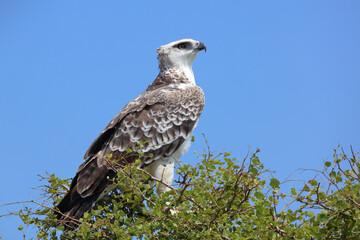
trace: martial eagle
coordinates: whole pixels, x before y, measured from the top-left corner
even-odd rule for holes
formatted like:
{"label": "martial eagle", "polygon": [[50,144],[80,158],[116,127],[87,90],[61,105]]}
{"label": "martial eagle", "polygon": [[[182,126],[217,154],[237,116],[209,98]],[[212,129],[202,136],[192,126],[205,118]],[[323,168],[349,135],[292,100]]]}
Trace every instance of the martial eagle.
{"label": "martial eagle", "polygon": [[[196,126],[204,106],[204,94],[201,88],[196,85],[192,69],[192,65],[197,54],[202,50],[206,50],[204,43],[190,39],[182,39],[162,46],[157,49],[160,73],[144,92],[125,106],[110,122],[90,146],[84,157],[85,162],[81,164],[73,179],[69,190],[57,207],[59,223],[71,228],[76,226],[70,223],[72,219],[79,219],[100,198],[105,194],[111,183],[111,179],[116,175],[116,170],[113,165],[110,166],[107,156],[111,155],[118,163],[118,168],[124,166],[124,162],[129,163],[133,162],[138,158],[137,154],[126,157],[127,149],[132,149],[136,151],[138,142],[144,142],[145,146],[141,150],[144,156],[141,160],[141,168],[145,168],[151,175],[166,184],[171,185],[174,175],[174,166],[176,162],[188,149],[190,145],[191,133]],[[159,184],[156,190],[158,194],[170,190],[167,186]]]}

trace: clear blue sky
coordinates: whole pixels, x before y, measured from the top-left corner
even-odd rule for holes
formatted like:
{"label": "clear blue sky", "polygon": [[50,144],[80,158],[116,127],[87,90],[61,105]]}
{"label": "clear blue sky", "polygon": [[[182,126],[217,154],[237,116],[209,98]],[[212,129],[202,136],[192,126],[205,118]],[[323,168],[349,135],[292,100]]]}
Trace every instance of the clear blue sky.
{"label": "clear blue sky", "polygon": [[[183,38],[191,38],[202,41],[207,45],[208,51],[198,55],[193,67],[197,84],[203,88],[206,96],[206,105],[200,121],[194,133],[196,140],[188,154],[182,158],[183,162],[196,163],[193,151],[206,148],[200,133],[205,133],[213,150],[231,152],[235,156],[245,156],[249,147],[261,149],[260,157],[266,167],[276,171],[276,176],[283,180],[295,168],[320,168],[325,160],[331,159],[333,149],[340,143],[347,149],[351,144],[357,152],[360,147],[360,1],[224,1],[220,4],[208,1],[133,1],[126,3],[119,1],[2,1],[0,4],[0,147],[1,157],[0,180],[0,204],[37,198],[38,194],[29,188],[41,185],[36,174],[53,173],[63,178],[73,177],[87,148],[111,119],[124,105],[142,92],[154,79],[158,73],[155,49],[159,46]],[[15,217],[0,218],[0,235],[5,239],[20,239],[21,233],[16,229],[21,222]],[[0,214],[16,209],[1,207]]]}

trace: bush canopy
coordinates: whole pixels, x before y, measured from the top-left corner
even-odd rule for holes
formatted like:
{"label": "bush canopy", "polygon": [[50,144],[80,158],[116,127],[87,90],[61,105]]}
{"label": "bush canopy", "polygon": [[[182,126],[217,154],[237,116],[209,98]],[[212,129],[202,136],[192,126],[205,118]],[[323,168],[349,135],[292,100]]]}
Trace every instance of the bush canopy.
{"label": "bush canopy", "polygon": [[41,180],[47,182],[40,189],[43,199],[39,201],[29,200],[18,212],[10,214],[19,216],[24,223],[18,229],[24,232],[24,237],[29,238],[26,234],[26,229],[34,226],[37,230],[36,238],[43,239],[360,239],[360,163],[358,155],[351,150],[349,156],[339,147],[334,150],[333,160],[325,162],[323,169],[313,170],[315,177],[298,184],[286,193],[281,189],[283,183],[273,176],[273,172],[266,169],[258,157],[259,149],[242,159],[232,157],[230,153],[212,153],[209,148],[201,154],[196,154],[199,163],[193,166],[188,164],[179,165],[176,171],[178,178],[171,190],[159,196],[155,194],[153,181],[160,183],[144,170],[136,167],[140,160],[118,172],[117,177],[113,180],[116,188],[104,198],[96,203],[91,210],[78,221],[79,227],[73,231],[64,231],[64,226],[58,224],[56,217],[56,207],[68,189],[71,179],[61,179],[52,174],[41,177]]}

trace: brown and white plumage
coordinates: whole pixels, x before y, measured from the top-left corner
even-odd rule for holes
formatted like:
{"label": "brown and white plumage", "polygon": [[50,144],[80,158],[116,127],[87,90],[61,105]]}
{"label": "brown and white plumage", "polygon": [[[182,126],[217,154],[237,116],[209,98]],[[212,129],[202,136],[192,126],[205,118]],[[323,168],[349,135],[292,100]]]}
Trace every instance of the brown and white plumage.
{"label": "brown and white plumage", "polygon": [[[117,169],[110,165],[107,158],[108,154],[112,154],[112,158],[116,160],[118,168],[127,163],[132,163],[138,158],[138,154],[127,154],[126,149],[136,149],[138,142],[145,143],[143,148],[137,151],[144,153],[141,167],[145,167],[155,178],[160,179],[167,184],[171,184],[174,174],[174,164],[187,150],[190,144],[191,133],[197,124],[204,105],[204,94],[200,87],[196,86],[192,68],[193,61],[200,50],[206,49],[205,45],[201,42],[190,39],[182,39],[157,48],[160,73],[151,85],[140,95],[125,106],[109,123],[88,149],[84,157],[85,161],[79,168],[71,184],[70,189],[58,206],[59,213],[58,218],[62,224],[72,218],[78,219],[103,195],[105,190],[111,183],[110,179],[116,175]],[[160,193],[169,190],[165,185],[159,185],[156,191]],[[68,227],[76,226],[69,223]]]}

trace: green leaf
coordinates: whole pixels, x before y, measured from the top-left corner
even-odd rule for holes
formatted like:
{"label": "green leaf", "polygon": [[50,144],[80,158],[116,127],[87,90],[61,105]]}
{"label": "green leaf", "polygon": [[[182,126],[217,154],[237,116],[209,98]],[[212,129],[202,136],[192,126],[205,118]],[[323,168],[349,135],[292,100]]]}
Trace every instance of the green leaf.
{"label": "green leaf", "polygon": [[336,176],[336,182],[339,183],[337,182],[342,182],[343,181],[342,177],[338,176]]}
{"label": "green leaf", "polygon": [[262,199],[264,195],[261,193],[257,191],[254,193],[254,196],[259,199]]}
{"label": "green leaf", "polygon": [[258,158],[254,158],[252,161],[254,165],[259,165],[260,164],[260,160]]}
{"label": "green leaf", "polygon": [[335,171],[331,171],[329,175],[332,179],[333,178],[336,176],[336,172]]}
{"label": "green leaf", "polygon": [[322,209],[321,214],[320,212],[317,216],[317,218],[320,223],[324,223],[327,222],[328,218],[327,216],[327,212],[323,210]]}
{"label": "green leaf", "polygon": [[310,180],[312,181],[309,181],[312,187],[313,186],[317,186],[318,184],[319,183],[315,180]]}
{"label": "green leaf", "polygon": [[270,186],[273,188],[279,188],[280,182],[278,179],[274,178],[273,177],[270,181]]}
{"label": "green leaf", "polygon": [[254,173],[252,174],[257,174],[258,173],[258,169],[256,168],[250,168],[249,172]]}
{"label": "green leaf", "polygon": [[328,167],[332,166],[331,165],[331,163],[332,162],[329,161],[325,162],[325,166]]}
{"label": "green leaf", "polygon": [[293,195],[297,195],[297,193],[295,189],[296,188],[291,188],[291,194]]}
{"label": "green leaf", "polygon": [[65,226],[61,225],[57,227],[58,230],[63,231],[65,228]]}
{"label": "green leaf", "polygon": [[319,198],[320,200],[324,199],[326,195],[325,192],[322,191],[318,193]]}
{"label": "green leaf", "polygon": [[315,217],[315,216],[314,212],[310,211],[306,211],[308,212],[305,212],[305,216],[307,216],[311,218]]}
{"label": "green leaf", "polygon": [[303,190],[304,191],[308,192],[309,190],[310,192],[310,189],[308,185],[304,185]]}

